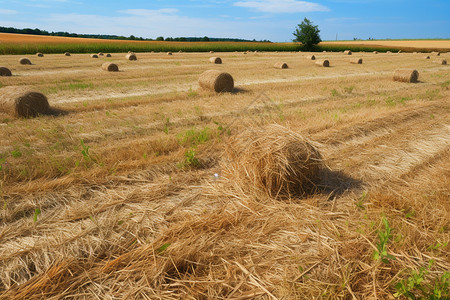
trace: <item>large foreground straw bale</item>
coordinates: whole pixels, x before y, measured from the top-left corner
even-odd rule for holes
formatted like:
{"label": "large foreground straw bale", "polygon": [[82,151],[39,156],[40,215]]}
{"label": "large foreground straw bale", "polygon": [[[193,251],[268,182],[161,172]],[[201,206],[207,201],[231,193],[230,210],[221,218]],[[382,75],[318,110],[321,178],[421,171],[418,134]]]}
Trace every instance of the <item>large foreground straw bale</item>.
{"label": "large foreground straw bale", "polygon": [[363,63],[363,59],[361,58],[354,58],[350,60],[350,63],[355,64],[361,64]]}
{"label": "large foreground straw bale", "polygon": [[287,69],[288,67],[287,63],[282,62],[278,62],[274,64],[274,67],[278,69]]}
{"label": "large foreground straw bale", "polygon": [[324,67],[329,67],[330,65],[329,61],[327,60],[316,60],[316,65]]}
{"label": "large foreground straw bale", "polygon": [[0,89],[0,110],[4,112],[8,113],[16,117],[35,117],[41,114],[46,114],[50,113],[50,107],[46,96],[38,92],[32,91],[24,87],[9,86],[4,88]]}
{"label": "large foreground straw bale", "polygon": [[24,58],[20,58],[19,63],[23,65],[32,65],[31,61],[27,58],[25,56]]}
{"label": "large foreground straw bale", "polygon": [[222,59],[219,57],[212,57],[208,60],[212,63],[217,64],[222,64]]}
{"label": "large foreground straw bale", "polygon": [[252,191],[263,192],[272,197],[295,195],[303,195],[311,191],[320,178],[320,171],[322,167],[322,158],[319,152],[310,142],[300,135],[278,124],[273,124],[262,127],[249,129],[231,138],[227,144],[226,157],[222,164],[222,176],[244,191]]}
{"label": "large foreground straw bale", "polygon": [[9,69],[5,67],[0,67],[0,76],[12,76],[12,74],[10,70],[11,69]]}
{"label": "large foreground straw bale", "polygon": [[345,50],[344,53],[346,55],[352,55],[352,51],[350,50]]}
{"label": "large foreground straw bale", "polygon": [[118,72],[119,70],[118,65],[113,63],[107,62],[106,62],[102,64],[102,69],[106,71],[113,72]]}
{"label": "large foreground straw bale", "polygon": [[231,92],[234,87],[234,81],[232,76],[228,73],[223,72],[216,70],[207,70],[200,75],[199,79],[199,83],[200,87],[218,92]]}
{"label": "large foreground straw bale", "polygon": [[309,60],[315,60],[316,59],[314,55],[309,56],[305,57]]}
{"label": "large foreground straw bale", "polygon": [[414,83],[418,82],[419,74],[417,70],[411,69],[397,69],[394,73],[393,80],[394,78],[394,81],[406,82],[410,83]]}
{"label": "large foreground straw bale", "polygon": [[126,59],[132,61],[136,61],[137,59],[137,58],[136,54],[132,53],[128,53],[126,56]]}

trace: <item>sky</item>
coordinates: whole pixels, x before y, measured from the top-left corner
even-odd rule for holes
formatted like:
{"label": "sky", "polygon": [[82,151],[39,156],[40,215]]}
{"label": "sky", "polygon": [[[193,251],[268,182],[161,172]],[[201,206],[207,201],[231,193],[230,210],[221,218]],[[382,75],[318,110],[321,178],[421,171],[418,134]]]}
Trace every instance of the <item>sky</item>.
{"label": "sky", "polygon": [[353,38],[402,39],[450,38],[450,0],[313,0],[309,1],[287,0],[198,0],[173,1],[117,0],[0,0],[0,26],[22,28],[37,28],[49,31],[65,31],[73,33],[94,34],[106,34],[155,38],[159,36],[168,37],[220,37],[265,40],[276,42],[289,42],[294,38],[292,34],[298,24],[306,17],[319,27],[322,40],[352,40]]}

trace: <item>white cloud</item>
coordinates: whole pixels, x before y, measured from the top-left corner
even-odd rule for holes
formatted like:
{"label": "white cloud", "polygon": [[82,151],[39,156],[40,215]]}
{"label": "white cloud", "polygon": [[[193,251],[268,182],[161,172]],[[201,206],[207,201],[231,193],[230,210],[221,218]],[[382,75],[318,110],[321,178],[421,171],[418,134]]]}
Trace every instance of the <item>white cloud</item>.
{"label": "white cloud", "polygon": [[292,0],[258,0],[256,1],[244,1],[236,2],[232,5],[240,7],[252,8],[262,12],[277,13],[293,13],[306,12],[325,11],[329,11],[329,8],[320,4],[315,3],[311,2]]}
{"label": "white cloud", "polygon": [[0,9],[0,14],[9,15],[17,14],[18,12],[14,10],[6,9]]}

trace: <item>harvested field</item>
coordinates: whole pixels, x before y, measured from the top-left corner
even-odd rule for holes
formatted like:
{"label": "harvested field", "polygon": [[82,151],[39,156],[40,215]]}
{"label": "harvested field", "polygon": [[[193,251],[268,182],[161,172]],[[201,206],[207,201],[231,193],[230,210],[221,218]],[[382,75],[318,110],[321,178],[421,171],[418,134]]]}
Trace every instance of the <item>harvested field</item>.
{"label": "harvested field", "polygon": [[[363,65],[349,64],[349,57],[340,53],[315,53],[317,60],[330,60],[331,68],[321,68],[303,57],[314,53],[217,53],[227,63],[211,66],[209,53],[137,53],[139,61],[128,61],[124,53],[108,58],[88,59],[87,54],[46,54],[31,65],[18,65],[19,56],[0,55],[0,65],[13,71],[13,76],[0,77],[0,87],[19,86],[43,93],[51,106],[68,114],[23,119],[0,113],[0,299],[367,299],[388,299],[401,292],[399,286],[421,270],[423,292],[413,287],[411,294],[424,297],[448,279],[450,267],[450,118],[450,67],[425,59],[423,54],[352,53],[365,61]],[[288,144],[282,134],[257,139],[276,123],[288,129],[284,135],[307,141],[305,153],[321,153],[306,158],[320,160],[320,170],[310,179],[307,191],[293,192],[292,165],[299,161],[292,155],[278,156]],[[217,93],[198,87],[199,75],[210,68],[231,74],[234,80],[234,91]],[[235,181],[231,169],[246,177],[240,166],[259,174],[258,184],[267,188],[270,177],[270,192],[262,193]],[[411,84],[392,80],[393,71],[412,67],[420,73],[419,83]],[[225,151],[238,142],[241,148],[251,150],[241,164],[231,165]],[[283,176],[272,176],[269,170],[246,165],[252,161],[275,163]],[[106,62],[120,65],[120,72],[104,72],[100,66]],[[289,68],[281,71],[271,67],[278,62],[288,62]],[[247,135],[264,144],[244,143]],[[440,59],[450,59],[450,53],[441,53]],[[284,197],[271,187],[279,185]],[[258,159],[258,152],[271,154]]]}

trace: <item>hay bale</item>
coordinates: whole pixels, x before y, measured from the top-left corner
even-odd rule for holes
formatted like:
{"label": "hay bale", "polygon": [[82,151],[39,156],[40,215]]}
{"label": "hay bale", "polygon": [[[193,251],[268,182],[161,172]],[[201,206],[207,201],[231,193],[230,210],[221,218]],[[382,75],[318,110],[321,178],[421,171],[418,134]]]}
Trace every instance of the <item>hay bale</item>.
{"label": "hay bale", "polygon": [[363,63],[363,59],[361,58],[354,58],[350,60],[350,63],[355,64],[361,64]]}
{"label": "hay bale", "polygon": [[274,67],[278,69],[287,69],[288,67],[287,63],[279,62],[278,62],[274,64]]}
{"label": "hay bale", "polygon": [[373,51],[373,54],[378,54],[378,51]]}
{"label": "hay bale", "polygon": [[324,53],[328,52],[324,50],[323,53]]}
{"label": "hay bale", "polygon": [[98,55],[96,54],[91,54],[90,57],[93,58],[98,58]]}
{"label": "hay bale", "polygon": [[234,81],[231,75],[227,73],[216,70],[207,70],[200,75],[199,80],[199,84],[201,88],[212,90],[216,92],[231,92],[234,87]]}
{"label": "hay bale", "polygon": [[173,53],[171,52],[167,52],[167,55],[173,55]]}
{"label": "hay bale", "polygon": [[314,55],[309,56],[305,57],[309,60],[315,60],[316,59]]}
{"label": "hay bale", "polygon": [[214,51],[210,51],[211,54],[215,52]]}
{"label": "hay bale", "polygon": [[70,56],[72,55],[68,52],[65,52],[64,55],[66,56]]}
{"label": "hay bale", "polygon": [[108,54],[105,55],[105,57],[112,57],[112,55],[108,53]]}
{"label": "hay bale", "polygon": [[45,56],[43,54],[43,53],[38,52],[37,54],[36,52],[36,56],[41,57]]}
{"label": "hay bale", "polygon": [[400,50],[396,53],[402,53],[402,50]]}
{"label": "hay bale", "polygon": [[393,53],[390,51],[385,52],[388,54],[389,54]]}
{"label": "hay bale", "polygon": [[323,163],[321,154],[309,141],[300,135],[278,124],[273,124],[262,127],[249,129],[231,138],[226,144],[225,158],[222,163],[222,177],[236,185],[243,191],[250,191],[262,192],[271,197],[288,197],[292,195],[303,195],[311,191],[319,180]]}
{"label": "hay bale", "polygon": [[23,65],[32,65],[31,61],[27,58],[20,58],[19,63]]}
{"label": "hay bale", "polygon": [[395,70],[393,78],[395,82],[396,81],[411,83],[415,83],[418,82],[419,74],[417,70],[411,69],[399,69]]}
{"label": "hay bale", "polygon": [[119,70],[118,65],[113,63],[107,62],[106,62],[102,64],[102,69],[109,72],[118,72]]}
{"label": "hay bale", "polygon": [[431,52],[431,55],[440,56],[440,52]]}
{"label": "hay bale", "polygon": [[99,51],[98,56],[104,56],[104,53],[102,52],[100,52]]}
{"label": "hay bale", "polygon": [[0,76],[12,76],[12,72],[10,71],[11,70],[5,67],[0,67]]}
{"label": "hay bale", "polygon": [[132,61],[136,61],[137,59],[137,58],[136,54],[132,53],[128,53],[126,56],[126,59]]}
{"label": "hay bale", "polygon": [[446,59],[441,59],[443,60],[435,60],[432,62],[442,65],[447,65],[447,63]]}
{"label": "hay bale", "polygon": [[350,50],[345,50],[344,53],[346,55],[352,55],[352,51]]}
{"label": "hay bale", "polygon": [[212,57],[208,60],[212,63],[217,64],[222,64],[222,61],[220,57]]}
{"label": "hay bale", "polygon": [[329,61],[327,60],[316,60],[316,65],[324,67],[329,67],[330,65]]}
{"label": "hay bale", "polygon": [[50,107],[46,96],[38,92],[36,92],[24,87],[9,86],[4,88],[0,89],[0,110],[4,112],[8,113],[16,117],[35,117],[42,114],[50,114]]}
{"label": "hay bale", "polygon": [[430,59],[430,56],[426,56],[425,59]]}

